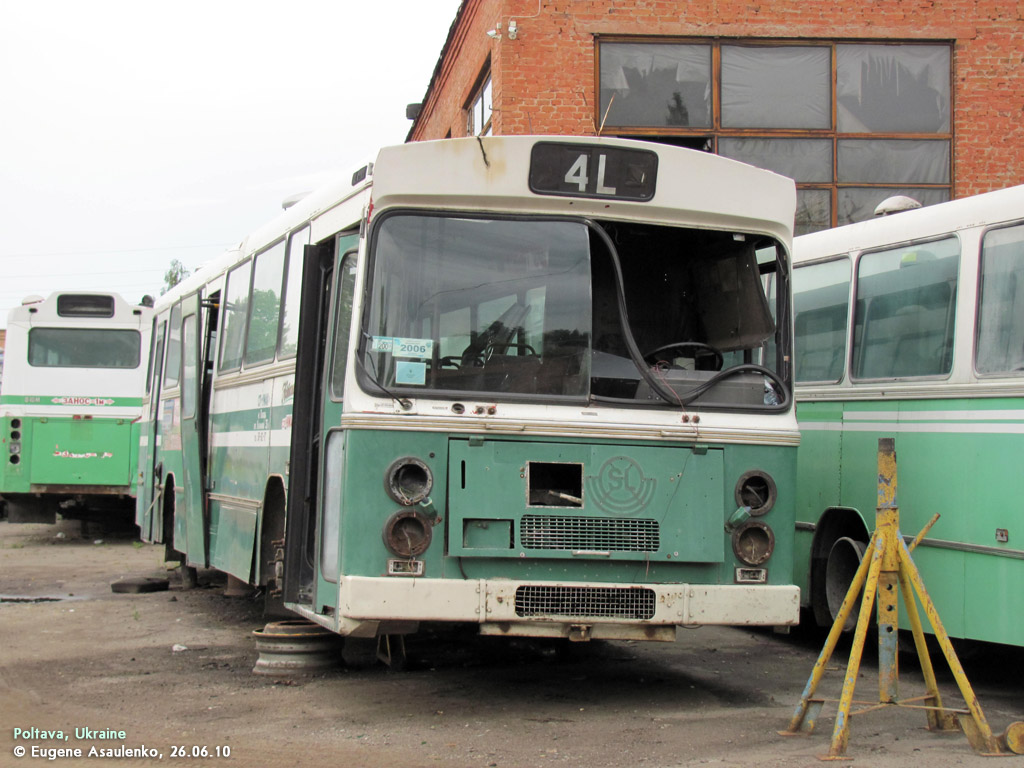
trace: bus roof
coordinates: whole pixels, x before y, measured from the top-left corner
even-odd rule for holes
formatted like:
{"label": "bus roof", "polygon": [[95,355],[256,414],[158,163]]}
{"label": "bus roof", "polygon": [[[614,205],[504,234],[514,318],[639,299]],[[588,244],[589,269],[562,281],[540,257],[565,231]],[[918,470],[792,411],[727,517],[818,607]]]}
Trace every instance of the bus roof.
{"label": "bus roof", "polygon": [[[75,290],[52,291],[46,298],[35,295],[27,296],[20,305],[10,309],[8,313],[8,324],[28,323],[31,318],[33,323],[45,322],[52,324],[82,325],[94,321],[107,326],[113,322],[126,322],[136,324],[128,318],[138,315],[146,316],[153,310],[143,305],[133,305],[116,293],[105,291]],[[74,314],[70,315],[62,315],[58,313],[58,300],[60,296],[77,297],[110,297],[113,301],[114,321],[110,316],[100,315],[90,316]]]}
{"label": "bus roof", "polygon": [[995,225],[1024,218],[1024,185],[1013,187],[902,212],[800,236],[794,239],[794,261],[799,263],[835,255],[881,247],[956,231],[968,227]]}

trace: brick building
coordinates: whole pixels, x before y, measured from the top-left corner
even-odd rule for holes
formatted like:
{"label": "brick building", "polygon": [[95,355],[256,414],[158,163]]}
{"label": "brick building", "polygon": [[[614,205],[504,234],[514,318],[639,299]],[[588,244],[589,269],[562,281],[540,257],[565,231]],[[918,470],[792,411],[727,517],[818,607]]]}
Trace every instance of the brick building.
{"label": "brick building", "polygon": [[892,194],[908,194],[927,204],[1024,183],[1024,0],[586,0],[463,0],[450,30],[425,97],[408,135],[411,141],[481,134],[561,134],[641,137],[724,154],[795,177],[800,192],[799,233],[870,217],[876,204]]}

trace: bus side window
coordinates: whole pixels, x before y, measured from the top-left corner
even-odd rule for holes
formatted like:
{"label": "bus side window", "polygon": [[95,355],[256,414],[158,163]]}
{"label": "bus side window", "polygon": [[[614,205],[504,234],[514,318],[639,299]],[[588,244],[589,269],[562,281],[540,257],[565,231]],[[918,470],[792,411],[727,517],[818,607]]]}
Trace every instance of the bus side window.
{"label": "bus side window", "polygon": [[356,263],[355,252],[351,252],[344,257],[340,266],[339,288],[337,294],[337,304],[335,312],[335,341],[332,364],[331,389],[333,397],[340,400],[344,395],[344,384],[347,367],[354,290],[356,271]]}
{"label": "bus side window", "polygon": [[858,270],[858,297],[855,342],[856,375],[860,378],[892,378],[945,375],[951,371],[955,304],[959,258],[959,242],[955,237],[862,255]]}
{"label": "bus side window", "polygon": [[224,319],[221,346],[220,371],[230,370],[240,367],[243,352],[244,328],[248,305],[249,281],[251,270],[251,262],[247,261],[229,272],[225,294],[226,298],[223,312]]}
{"label": "bus side window", "polygon": [[289,241],[281,322],[279,359],[292,357],[297,353],[299,317],[301,294],[301,280],[303,264],[303,247],[309,242],[310,228],[306,227],[290,235]]}
{"label": "bus side window", "polygon": [[837,382],[842,378],[845,358],[851,265],[849,259],[845,258],[798,268],[793,273],[794,291],[796,382]]}
{"label": "bus side window", "polygon": [[977,321],[976,368],[979,373],[998,373],[1024,370],[1024,226],[1019,225],[987,232],[982,243],[979,307]]}
{"label": "bus side window", "polygon": [[282,240],[270,249],[256,256],[252,285],[251,304],[248,320],[248,329],[244,362],[247,366],[273,359],[277,345],[280,316],[285,249],[285,241]]}
{"label": "bus side window", "polygon": [[177,386],[180,376],[181,350],[181,306],[178,302],[172,309],[170,318],[165,371],[163,384],[164,388],[172,388]]}

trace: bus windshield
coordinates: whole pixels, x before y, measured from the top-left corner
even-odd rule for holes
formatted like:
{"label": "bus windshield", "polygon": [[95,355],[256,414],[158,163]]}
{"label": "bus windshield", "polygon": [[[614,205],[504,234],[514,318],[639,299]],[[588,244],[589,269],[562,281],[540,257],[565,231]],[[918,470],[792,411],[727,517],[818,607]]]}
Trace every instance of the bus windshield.
{"label": "bus windshield", "polygon": [[468,392],[495,399],[563,399],[611,404],[737,407],[779,406],[788,402],[788,385],[778,371],[773,276],[783,249],[767,238],[737,233],[631,223],[561,219],[495,218],[398,213],[382,218],[373,237],[361,372],[369,388],[397,395],[459,396]]}

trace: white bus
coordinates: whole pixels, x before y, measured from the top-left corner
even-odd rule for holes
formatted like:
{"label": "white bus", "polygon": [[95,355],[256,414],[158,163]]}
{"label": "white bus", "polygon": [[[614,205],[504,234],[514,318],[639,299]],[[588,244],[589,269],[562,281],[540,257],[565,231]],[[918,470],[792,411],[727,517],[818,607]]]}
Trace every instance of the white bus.
{"label": "white bus", "polygon": [[796,574],[818,623],[830,624],[875,524],[877,438],[894,437],[899,458],[898,497],[903,535],[915,536],[936,512],[942,516],[913,554],[947,631],[951,636],[1018,645],[1024,644],[1024,617],[1018,609],[1024,565],[1019,489],[1024,440],[1024,185],[798,237],[795,241],[794,293],[797,401],[803,441],[799,452]]}
{"label": "white bus", "polygon": [[93,292],[57,292],[46,298],[30,296],[8,314],[4,373],[0,396],[0,438],[4,447],[0,483],[0,495],[5,500],[11,522],[54,522],[59,511],[62,516],[101,520],[118,513],[130,521],[134,503],[137,448],[152,309],[131,305],[117,294]]}
{"label": "white bus", "polygon": [[145,538],[166,542],[190,567],[210,566],[281,595],[288,609],[343,635],[369,636],[411,632],[422,621],[470,621],[489,634],[673,639],[679,624],[789,625],[799,618],[791,567],[797,429],[790,383],[789,256],[796,193],[792,181],[715,155],[655,144],[596,138],[489,137],[411,144],[382,150],[373,167],[311,195],[161,299],[157,306],[140,475],[138,521]]}

